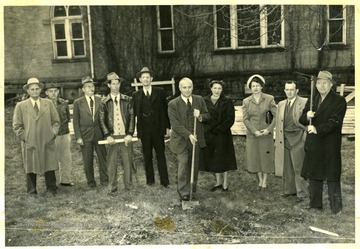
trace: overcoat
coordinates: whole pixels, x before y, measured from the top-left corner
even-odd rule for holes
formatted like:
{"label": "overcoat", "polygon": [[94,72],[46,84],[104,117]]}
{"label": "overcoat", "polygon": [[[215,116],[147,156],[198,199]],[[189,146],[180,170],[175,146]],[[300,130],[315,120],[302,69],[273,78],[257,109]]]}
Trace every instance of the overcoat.
{"label": "overcoat", "polygon": [[[173,153],[181,153],[185,148],[190,136],[193,132],[188,130],[187,121],[187,107],[186,103],[182,100],[181,96],[179,96],[169,102],[168,107],[168,114],[172,130],[170,138],[170,148]],[[202,120],[203,122],[210,118],[206,105],[202,97],[198,95],[192,95],[193,102],[192,103],[192,109],[199,109],[202,116]],[[196,132],[197,138],[200,148],[202,148],[206,146],[203,127],[202,123],[197,120],[197,128]]]}
{"label": "overcoat", "polygon": [[[243,100],[243,122],[247,129],[246,138],[246,148],[247,170],[254,173],[256,172],[273,173],[274,171],[274,152],[273,131],[275,124],[277,108],[273,96],[267,94],[261,93],[260,99],[258,104],[252,95]],[[266,136],[256,137],[254,133],[263,129],[267,129],[270,133]],[[273,121],[269,124],[266,123],[266,114],[269,110],[273,115]]]}
{"label": "overcoat", "polygon": [[[275,176],[283,176],[284,158],[284,113],[287,101],[288,100],[283,100],[278,103],[277,115],[276,117],[275,152]],[[307,101],[307,98],[302,98],[304,97],[297,96],[293,104],[292,114],[293,116],[295,125],[299,128],[303,129],[302,133],[300,138],[296,137],[292,138],[289,138],[289,143],[290,141],[292,148],[300,142],[304,143],[306,138],[306,127],[300,123],[299,124],[299,119],[301,115]],[[299,153],[303,154],[303,152],[292,151],[295,153]],[[299,149],[303,149],[303,147]],[[293,157],[297,158],[296,156]]]}
{"label": "overcoat", "polygon": [[56,159],[55,146],[55,139],[59,129],[60,123],[58,114],[55,105],[49,100],[44,98],[40,98],[40,109],[37,115],[30,99],[19,102],[15,107],[13,119],[13,129],[14,131],[21,141],[24,168],[26,173],[43,174],[48,171],[58,170],[58,163]]}
{"label": "overcoat", "polygon": [[[317,129],[317,134],[308,134],[305,143],[305,156],[301,176],[306,179],[336,181],[340,181],[341,171],[341,152],[342,130],[343,120],[346,112],[347,106],[345,98],[336,93],[331,89],[319,107],[319,102],[321,98],[319,94],[314,95],[313,111],[316,113],[312,120],[312,125]],[[304,125],[309,125],[309,121],[307,119],[307,113],[310,109],[310,100],[308,100],[299,121]]]}
{"label": "overcoat", "polygon": [[[157,131],[159,135],[166,135],[166,128],[170,129],[170,123],[167,111],[167,104],[166,100],[165,91],[161,88],[152,86],[151,100],[152,104],[152,117],[154,121]],[[137,136],[141,139],[143,136],[144,131],[143,124],[144,126],[142,111],[142,103],[144,94],[142,89],[141,89],[133,93],[134,111],[135,115],[137,118]]]}
{"label": "overcoat", "polygon": [[230,129],[234,123],[235,119],[235,110],[234,108],[233,101],[221,95],[214,106],[211,100],[211,94],[203,98],[204,100],[210,115],[210,119],[204,122],[204,130],[206,143],[206,147],[201,151],[200,160],[200,170],[202,170],[217,173],[222,173],[231,170],[237,170],[236,160],[232,136]]}

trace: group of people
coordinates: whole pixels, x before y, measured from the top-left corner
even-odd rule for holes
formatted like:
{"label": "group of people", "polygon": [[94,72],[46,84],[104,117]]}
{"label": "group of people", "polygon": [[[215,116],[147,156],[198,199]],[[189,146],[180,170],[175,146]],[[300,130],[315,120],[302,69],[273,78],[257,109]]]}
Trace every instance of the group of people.
{"label": "group of people", "polygon": [[[106,82],[110,92],[104,99],[95,95],[95,83],[91,77],[87,76],[82,79],[83,96],[75,100],[73,106],[73,124],[76,142],[81,148],[87,185],[91,188],[98,186],[94,176],[94,150],[97,154],[100,185],[105,186],[110,195],[118,190],[117,173],[119,153],[124,171],[123,180],[125,190],[132,189],[133,148],[134,134],[136,125],[137,136],[141,141],[147,185],[153,185],[155,181],[153,161],[153,148],[155,152],[161,186],[169,188],[168,170],[166,161],[164,136],[170,135],[169,149],[177,156],[177,190],[181,200],[187,202],[190,198],[190,192],[196,193],[198,171],[202,170],[214,173],[216,182],[210,191],[229,191],[228,172],[237,169],[236,155],[232,139],[231,128],[235,121],[235,111],[233,101],[225,97],[223,93],[224,84],[223,80],[214,80],[209,83],[210,94],[205,97],[193,94],[193,81],[186,77],[179,81],[180,96],[173,99],[168,103],[163,89],[152,85],[154,73],[145,66],[136,75],[143,87],[129,96],[122,94],[119,89],[123,81],[115,72],[108,73]],[[266,191],[268,174],[275,173],[283,178],[283,197],[296,196],[298,203],[309,197],[311,208],[322,209],[323,180],[327,182],[330,206],[333,213],[341,213],[342,203],[340,184],[341,168],[341,128],[346,109],[346,100],[331,89],[333,82],[331,72],[321,70],[316,78],[316,93],[313,100],[299,97],[296,81],[286,81],[284,89],[287,99],[276,104],[273,96],[263,93],[265,79],[257,74],[250,77],[247,82],[247,86],[253,94],[243,100],[243,121],[247,129],[246,138],[246,169],[251,173],[257,173],[259,190]],[[45,175],[46,190],[55,195],[58,189],[55,172],[59,167],[60,185],[73,186],[71,167],[70,135],[68,126],[70,114],[67,102],[59,97],[59,85],[52,83],[43,84],[37,78],[30,78],[24,87],[30,98],[18,103],[15,108],[13,120],[13,130],[21,141],[24,167],[26,173],[27,193],[36,194],[36,175]],[[43,88],[48,98],[39,97]],[[274,129],[276,125],[276,135],[274,144]]]}

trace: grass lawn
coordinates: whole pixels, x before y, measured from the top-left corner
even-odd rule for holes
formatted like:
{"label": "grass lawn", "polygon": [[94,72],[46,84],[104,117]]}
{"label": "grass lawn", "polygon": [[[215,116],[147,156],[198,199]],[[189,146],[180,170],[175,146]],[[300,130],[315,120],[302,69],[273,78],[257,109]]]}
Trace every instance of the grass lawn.
{"label": "grass lawn", "polygon": [[[234,143],[237,156],[238,170],[230,173],[230,192],[209,192],[216,180],[213,174],[200,172],[196,196],[201,205],[194,209],[183,211],[176,190],[176,158],[166,147],[166,153],[170,178],[170,189],[165,189],[160,184],[156,174],[156,184],[150,187],[146,186],[139,141],[135,145],[134,157],[138,173],[133,177],[134,187],[131,191],[125,191],[122,184],[122,175],[119,173],[119,192],[113,196],[107,195],[106,187],[87,188],[80,150],[72,137],[72,148],[74,187],[60,186],[56,197],[46,194],[43,176],[38,178],[38,197],[31,197],[26,194],[25,174],[22,164],[20,143],[11,129],[13,107],[6,107],[5,112],[5,246],[67,246],[112,245],[227,244],[242,244],[355,243],[355,142],[343,138],[342,154],[343,158],[342,192],[343,196],[343,212],[339,215],[332,215],[330,210],[326,192],[324,192],[324,209],[320,211],[306,209],[308,202],[297,203],[295,197],[284,198],[280,196],[282,192],[282,179],[273,175],[269,176],[267,190],[258,192],[256,175],[247,173],[244,169],[245,136],[234,136]],[[328,235],[310,230],[309,225],[339,234],[338,237]],[[96,165],[96,179],[99,179]]]}

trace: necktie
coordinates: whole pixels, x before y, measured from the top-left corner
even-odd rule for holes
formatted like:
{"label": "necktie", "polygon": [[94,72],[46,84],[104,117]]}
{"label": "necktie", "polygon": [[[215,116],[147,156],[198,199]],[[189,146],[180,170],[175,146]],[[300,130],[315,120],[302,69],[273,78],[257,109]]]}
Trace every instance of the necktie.
{"label": "necktie", "polygon": [[317,109],[319,109],[322,102],[322,98],[320,96],[318,104]]}
{"label": "necktie", "polygon": [[286,110],[285,109],[286,113],[288,113],[290,109],[291,105],[291,101],[287,100],[289,101],[287,101]]}
{"label": "necktie", "polygon": [[146,95],[149,100],[150,97],[148,90],[147,92],[146,90]]}
{"label": "necktie", "polygon": [[37,103],[38,102],[35,102],[34,107],[36,114],[38,114],[39,113],[39,109]]}
{"label": "necktie", "polygon": [[92,98],[90,96],[90,109],[93,116],[94,110],[93,112],[94,103]]}
{"label": "necktie", "polygon": [[189,100],[189,97],[187,100],[187,107],[190,112],[191,109],[191,104]]}
{"label": "necktie", "polygon": [[117,96],[116,95],[114,102],[117,107],[118,101],[117,100]]}

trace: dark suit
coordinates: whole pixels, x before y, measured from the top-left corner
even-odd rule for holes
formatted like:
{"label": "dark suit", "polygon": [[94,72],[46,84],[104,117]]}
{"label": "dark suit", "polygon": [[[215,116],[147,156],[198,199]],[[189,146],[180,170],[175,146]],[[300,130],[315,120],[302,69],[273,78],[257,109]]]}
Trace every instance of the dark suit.
{"label": "dark suit", "polygon": [[153,184],[155,181],[152,154],[153,156],[152,150],[155,149],[157,160],[160,179],[160,183],[165,186],[169,185],[168,173],[165,155],[165,150],[164,137],[167,128],[170,128],[170,124],[167,112],[167,105],[165,93],[162,88],[152,87],[151,95],[149,98],[144,94],[143,89],[137,91],[133,93],[134,109],[135,116],[137,117],[137,133],[139,138],[141,139],[143,152],[147,184]]}
{"label": "dark suit", "polygon": [[[190,177],[191,169],[192,147],[189,137],[190,134],[193,134],[193,122],[194,124],[193,110],[196,109],[200,110],[203,122],[210,118],[206,105],[202,97],[197,95],[192,95],[192,110],[188,113],[188,108],[181,96],[178,97],[169,102],[168,109],[168,113],[172,130],[170,140],[170,150],[177,155],[178,163],[178,170],[177,175],[178,185],[177,189],[180,196],[182,197],[190,194]],[[195,154],[194,190],[195,193],[196,187],[198,172],[199,149],[206,146],[203,127],[202,123],[197,120],[196,134],[197,140]]]}
{"label": "dark suit", "polygon": [[104,145],[99,145],[98,141],[103,139],[103,136],[99,126],[99,110],[101,98],[96,96],[93,96],[95,104],[94,119],[93,118],[88,104],[85,96],[79,98],[74,101],[73,120],[73,124],[75,136],[76,140],[82,138],[84,144],[81,148],[84,164],[85,173],[88,185],[91,186],[96,186],[96,182],[94,178],[94,171],[93,164],[94,150],[95,150],[98,158],[100,181],[102,185],[106,186],[108,182],[108,174],[106,164],[106,149]]}
{"label": "dark suit", "polygon": [[[342,201],[340,185],[341,169],[341,156],[342,126],[347,107],[345,98],[336,93],[331,89],[323,101],[319,106],[320,95],[315,95],[313,109],[315,115],[312,119],[312,125],[317,129],[317,134],[308,134],[305,143],[305,155],[304,162],[301,174],[305,179],[310,179],[310,185],[309,189],[310,197],[310,206],[314,208],[322,208],[322,203],[323,181],[326,180],[328,184],[328,191],[331,210],[335,213],[339,212],[342,208]],[[307,114],[310,108],[309,99],[299,120],[304,125],[308,125]]]}

